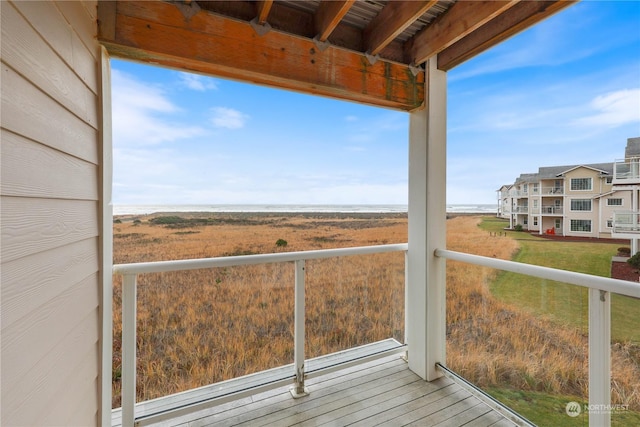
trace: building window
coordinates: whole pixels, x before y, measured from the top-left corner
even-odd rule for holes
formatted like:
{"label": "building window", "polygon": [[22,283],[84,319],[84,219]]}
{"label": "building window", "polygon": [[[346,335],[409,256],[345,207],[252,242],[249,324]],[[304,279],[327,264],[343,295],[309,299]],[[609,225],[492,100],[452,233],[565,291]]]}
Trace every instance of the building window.
{"label": "building window", "polygon": [[574,211],[591,211],[591,200],[589,199],[572,199],[571,202],[571,210]]}
{"label": "building window", "polygon": [[533,201],[533,206],[534,208],[538,208],[538,201],[539,200],[535,199]]}
{"label": "building window", "polygon": [[608,184],[612,184],[613,178],[614,177],[609,176],[607,177],[605,177],[605,183]]}
{"label": "building window", "polygon": [[560,219],[555,219],[555,223],[554,225],[556,230],[560,230],[562,227],[562,220]]}
{"label": "building window", "polygon": [[588,191],[592,190],[592,178],[572,178],[570,181],[570,187],[572,191]]}
{"label": "building window", "polygon": [[532,190],[534,194],[538,194],[539,190],[539,185],[538,183],[534,183],[533,186],[533,190]]}
{"label": "building window", "polygon": [[609,228],[613,228],[613,221],[612,219],[608,219],[606,222],[606,227]]}
{"label": "building window", "polygon": [[528,226],[528,219],[526,216],[523,220],[523,224],[524,226]]}
{"label": "building window", "polygon": [[607,206],[622,206],[623,204],[623,199],[621,198],[608,198],[607,201]]}
{"label": "building window", "polygon": [[534,226],[538,226],[538,217],[534,217],[533,220],[533,224]]}
{"label": "building window", "polygon": [[571,222],[571,231],[580,232],[591,232],[591,220],[580,220],[572,219]]}

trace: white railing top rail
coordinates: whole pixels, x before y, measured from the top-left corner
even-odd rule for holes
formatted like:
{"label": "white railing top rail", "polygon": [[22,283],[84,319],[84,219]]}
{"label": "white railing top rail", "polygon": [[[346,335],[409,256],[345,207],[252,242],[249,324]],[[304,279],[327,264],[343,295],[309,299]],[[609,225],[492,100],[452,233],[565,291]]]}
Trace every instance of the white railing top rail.
{"label": "white railing top rail", "polygon": [[124,275],[181,271],[200,269],[262,264],[326,258],[346,256],[408,251],[408,244],[396,244],[330,249],[263,254],[194,259],[119,264],[113,265],[113,273]]}
{"label": "white railing top rail", "polygon": [[475,255],[443,249],[436,249],[434,255],[447,259],[464,262],[476,265],[518,273],[540,278],[562,282],[619,294],[637,298],[640,298],[640,284],[633,282],[581,273],[522,263]]}

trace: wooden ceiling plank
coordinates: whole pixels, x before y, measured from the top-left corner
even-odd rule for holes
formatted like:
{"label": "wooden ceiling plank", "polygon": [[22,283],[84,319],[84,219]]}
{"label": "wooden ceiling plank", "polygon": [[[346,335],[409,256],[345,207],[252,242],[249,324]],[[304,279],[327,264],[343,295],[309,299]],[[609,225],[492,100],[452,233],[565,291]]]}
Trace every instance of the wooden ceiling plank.
{"label": "wooden ceiling plank", "polygon": [[463,1],[457,2],[445,13],[407,42],[408,55],[413,63],[420,64],[464,37],[515,5],[519,0],[498,1],[491,0],[487,1]]}
{"label": "wooden ceiling plank", "polygon": [[267,19],[270,11],[273,4],[273,0],[258,0],[257,3],[257,13],[258,23],[262,25],[267,22]]}
{"label": "wooden ceiling plank", "polygon": [[323,42],[327,40],[329,36],[337,26],[355,2],[355,0],[344,0],[340,1],[330,0],[322,0],[315,15],[315,26],[319,41]]}
{"label": "wooden ceiling plank", "polygon": [[365,50],[372,55],[377,55],[400,34],[434,5],[438,2],[437,0],[421,1],[410,1],[390,1],[381,11],[369,24],[364,31],[364,36]]}
{"label": "wooden ceiling plank", "polygon": [[112,55],[178,69],[182,69],[249,82],[407,111],[422,107],[424,96],[424,73],[413,76],[407,66],[380,60],[371,66],[362,53],[331,47],[320,53],[312,40],[274,31],[258,37],[249,23],[201,11],[186,21],[175,5],[163,2],[118,1],[114,39],[106,39],[101,35],[101,41]]}
{"label": "wooden ceiling plank", "polygon": [[528,28],[576,2],[576,0],[552,0],[550,1],[524,1],[519,3],[477,30],[442,51],[438,55],[438,68],[445,71],[449,70],[470,58],[490,48],[523,30]]}

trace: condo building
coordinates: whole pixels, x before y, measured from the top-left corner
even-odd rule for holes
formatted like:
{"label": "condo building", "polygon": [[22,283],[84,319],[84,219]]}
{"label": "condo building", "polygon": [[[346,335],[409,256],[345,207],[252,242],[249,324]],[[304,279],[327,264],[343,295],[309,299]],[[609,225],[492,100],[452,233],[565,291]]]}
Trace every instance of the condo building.
{"label": "condo building", "polygon": [[523,173],[511,185],[504,185],[498,189],[498,216],[509,220],[509,228],[517,228],[541,234],[598,238],[625,238],[634,239],[640,236],[639,206],[640,172],[640,136],[626,140],[625,159],[609,163],[586,164],[540,167],[537,173]]}

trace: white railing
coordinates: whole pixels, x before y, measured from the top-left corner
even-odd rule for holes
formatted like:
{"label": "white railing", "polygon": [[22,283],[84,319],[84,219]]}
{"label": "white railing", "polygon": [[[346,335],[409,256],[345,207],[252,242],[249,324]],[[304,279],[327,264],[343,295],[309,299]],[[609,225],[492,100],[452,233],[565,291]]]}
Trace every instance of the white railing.
{"label": "white railing", "polygon": [[515,213],[528,213],[529,211],[529,210],[528,206],[517,206],[513,208],[512,212]]}
{"label": "white railing", "polygon": [[[442,249],[435,249],[435,255],[447,259],[531,276],[585,287],[589,289],[589,405],[597,405],[594,407],[610,407],[611,401],[611,333],[610,299],[611,292],[636,298],[640,298],[640,284],[632,282],[568,271],[469,254]],[[589,416],[589,425],[604,426],[611,426],[611,415],[606,411],[590,411]]]}
{"label": "white railing", "polygon": [[542,187],[541,195],[562,195],[564,191],[562,187],[558,187],[552,186],[554,187]]}
{"label": "white railing", "polygon": [[292,392],[294,396],[305,395],[304,376],[305,296],[304,292],[305,272],[305,261],[315,259],[396,252],[407,252],[408,244],[391,244],[385,245],[282,253],[224,257],[125,264],[114,265],[113,272],[123,276],[122,285],[122,372],[121,381],[122,426],[132,427],[136,424],[135,415],[136,391],[136,331],[137,279],[138,274],[158,273],[262,264],[290,262],[294,263],[295,273],[294,306],[294,370],[295,380]]}
{"label": "white railing", "polygon": [[613,177],[613,183],[624,183],[632,181],[635,182],[640,182],[640,160],[637,159],[632,161],[618,161],[614,162]]}
{"label": "white railing", "polygon": [[618,233],[622,234],[627,233],[640,233],[640,212],[636,211],[613,211],[613,233]]}
{"label": "white railing", "polygon": [[555,215],[564,213],[563,212],[563,207],[561,206],[550,205],[546,206],[542,206],[541,213],[544,214],[553,214]]}

